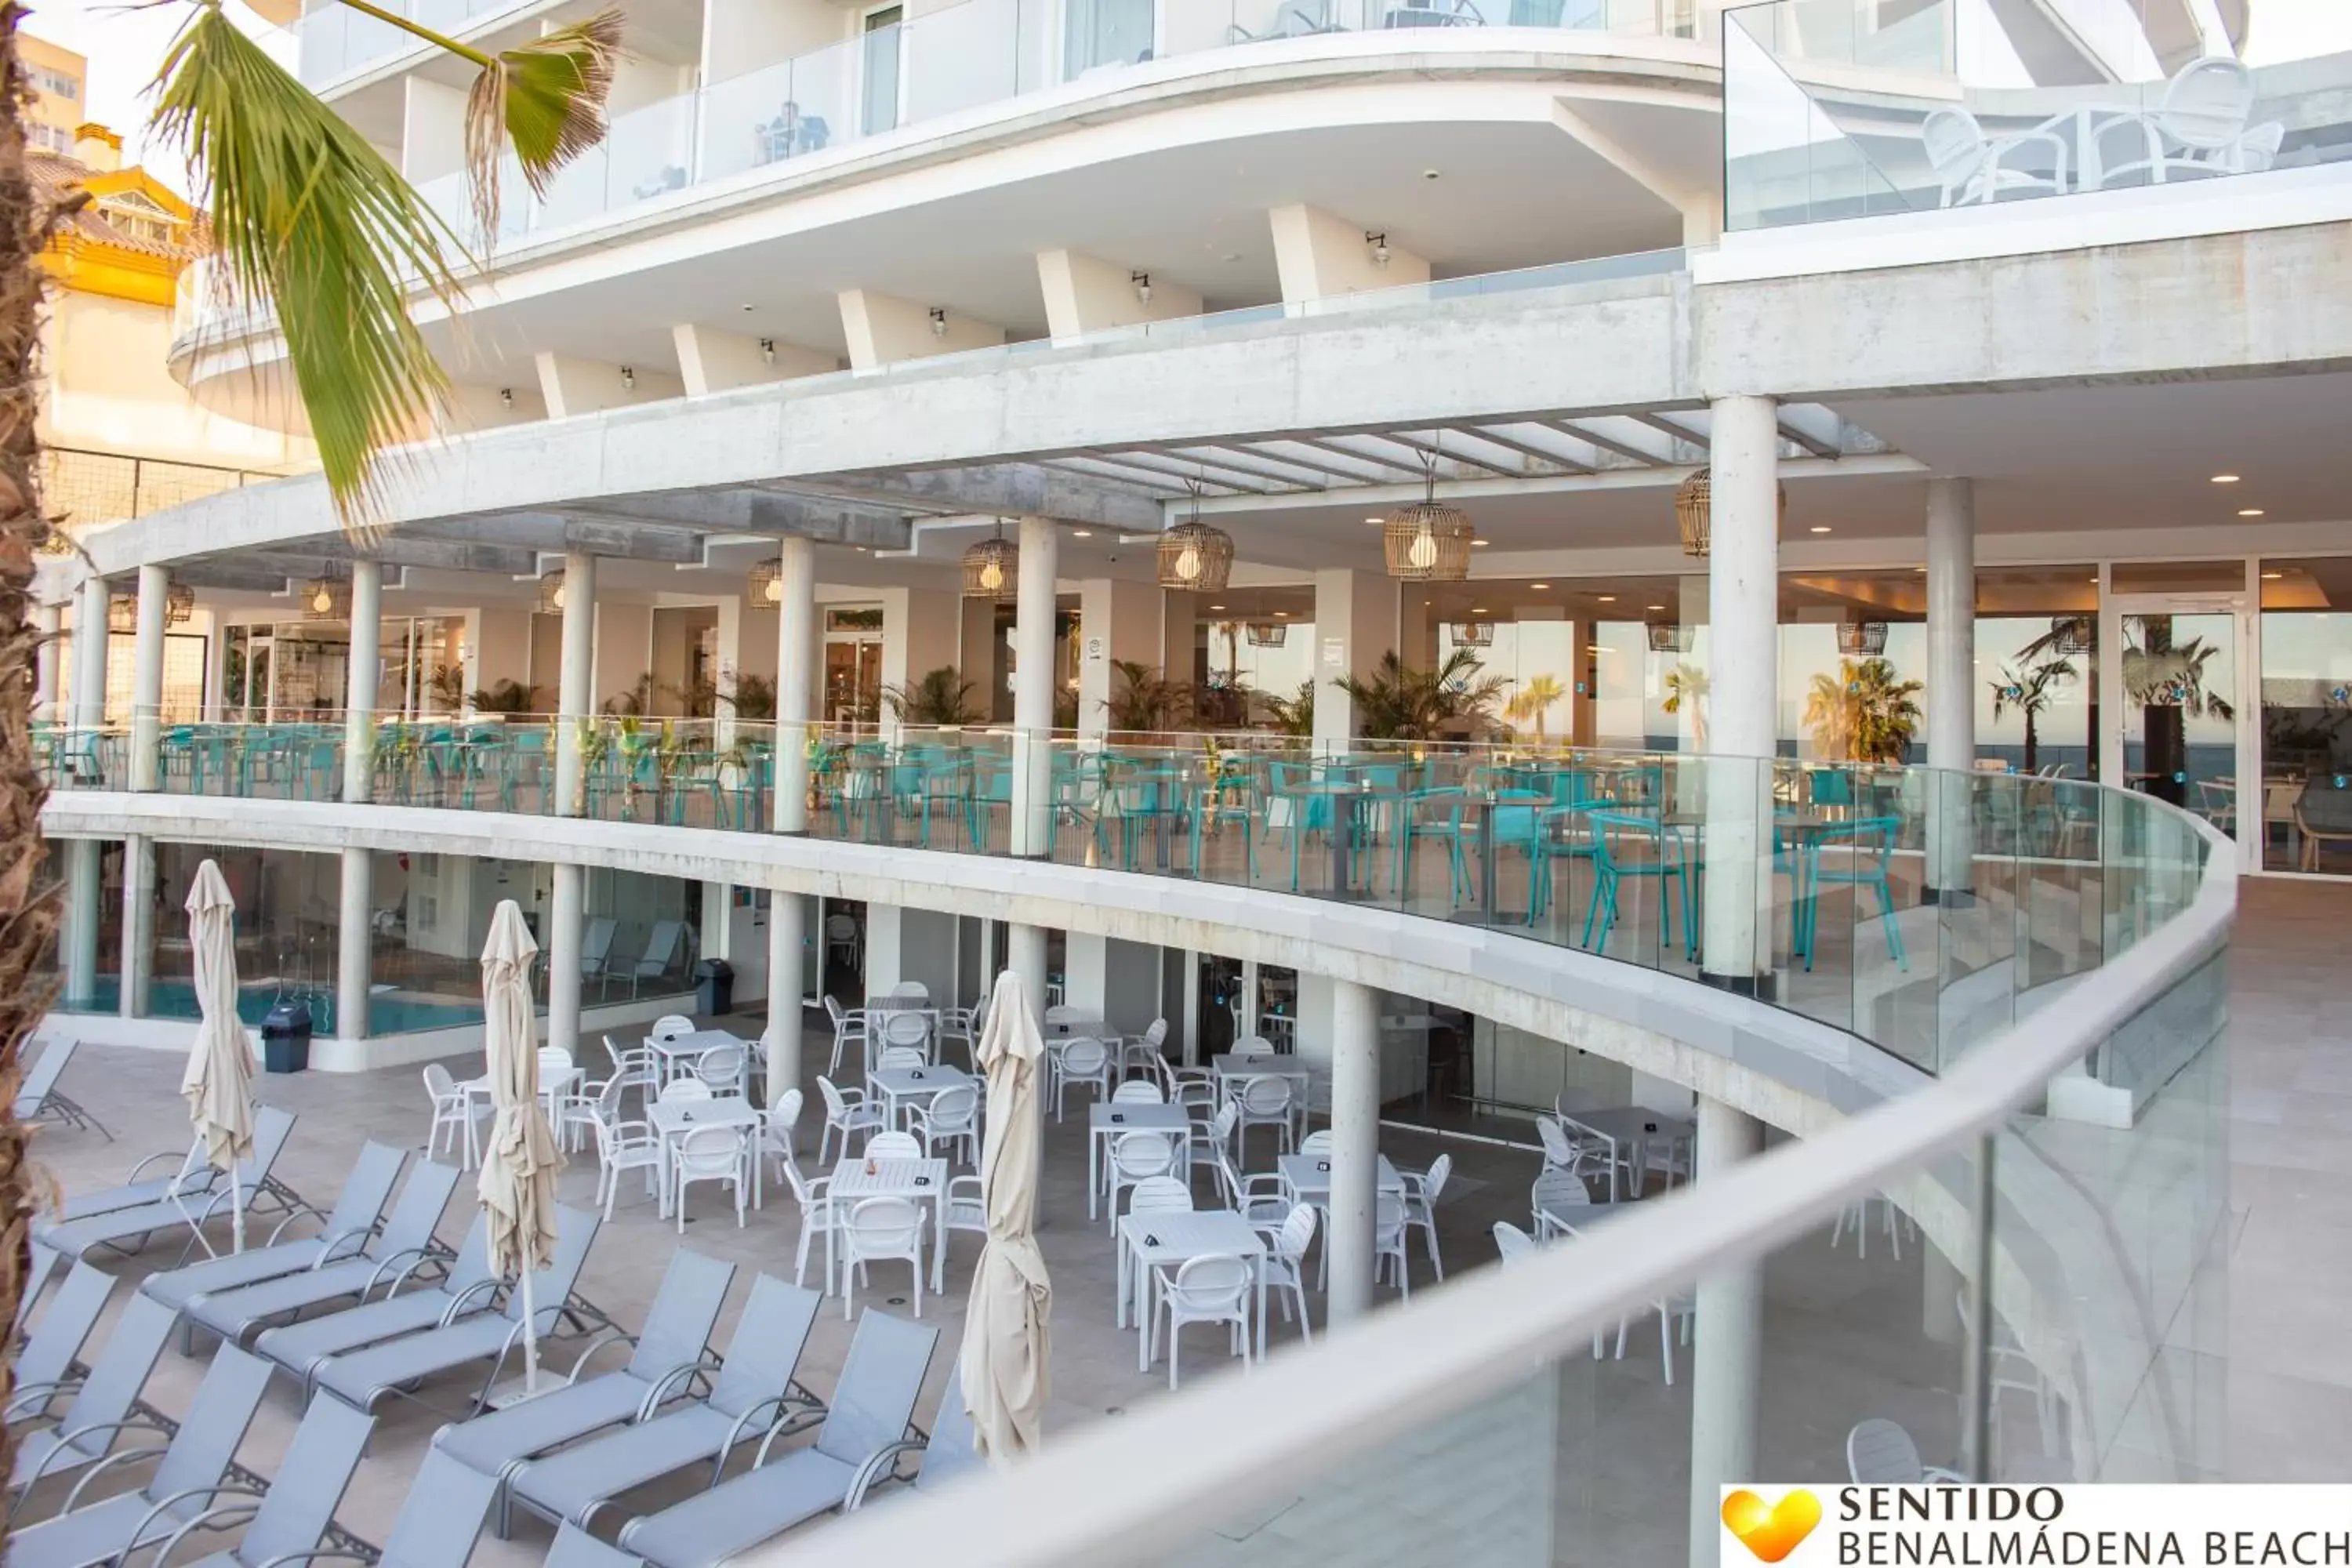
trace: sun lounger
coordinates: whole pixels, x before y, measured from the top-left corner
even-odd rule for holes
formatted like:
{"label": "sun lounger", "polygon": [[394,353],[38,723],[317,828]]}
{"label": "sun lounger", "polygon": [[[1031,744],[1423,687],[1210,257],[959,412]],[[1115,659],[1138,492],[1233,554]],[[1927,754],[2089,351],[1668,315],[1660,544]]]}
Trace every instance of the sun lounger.
{"label": "sun lounger", "polygon": [[168,1309],[136,1295],[130,1298],[87,1374],[50,1427],[20,1433],[9,1489],[19,1493],[42,1476],[66,1473],[105,1458],[123,1433],[134,1429],[162,1430],[162,1424],[151,1415],[135,1414],[139,1397],[170,1336],[173,1317]]}
{"label": "sun lounger", "polygon": [[256,1352],[302,1381],[305,1400],[312,1394],[314,1373],[331,1356],[406,1334],[446,1324],[467,1315],[488,1311],[498,1279],[488,1270],[486,1212],[479,1210],[447,1273],[440,1279],[408,1291],[262,1331],[253,1342]]}
{"label": "sun lounger", "polygon": [[140,1286],[141,1292],[181,1310],[194,1296],[241,1287],[316,1268],[340,1258],[360,1256],[370,1240],[407,1158],[404,1151],[372,1141],[364,1145],[318,1237],[277,1239],[295,1215],[282,1222],[265,1245],[151,1275]]}
{"label": "sun lounger", "polygon": [[[155,1233],[187,1234],[183,1258],[201,1243],[202,1228],[208,1220],[229,1221],[237,1193],[208,1167],[201,1188],[193,1185],[194,1178],[152,1202],[116,1208],[36,1229],[37,1237],[67,1257],[81,1258],[100,1247],[126,1254],[142,1249]],[[265,1106],[255,1116],[252,1154],[238,1164],[236,1189],[241,1191],[249,1224],[255,1213],[308,1209],[299,1197],[272,1176],[271,1170],[283,1150],[295,1120],[289,1111]]]}
{"label": "sun lounger", "polygon": [[[262,1568],[289,1553],[310,1552],[328,1533],[336,1511],[362,1456],[374,1423],[373,1416],[329,1399],[313,1400],[287,1450],[278,1476],[260,1491],[240,1485],[221,1486],[203,1497],[205,1506],[192,1517],[177,1503],[168,1511],[180,1521],[152,1560],[158,1565],[169,1563],[184,1537],[197,1530],[216,1531],[243,1524],[243,1537],[233,1546],[180,1568]],[[182,1503],[200,1500],[190,1495]]]}
{"label": "sun lounger", "polygon": [[17,1357],[6,1416],[11,1423],[42,1415],[52,1402],[79,1385],[79,1353],[116,1283],[114,1277],[92,1263],[77,1263]]}

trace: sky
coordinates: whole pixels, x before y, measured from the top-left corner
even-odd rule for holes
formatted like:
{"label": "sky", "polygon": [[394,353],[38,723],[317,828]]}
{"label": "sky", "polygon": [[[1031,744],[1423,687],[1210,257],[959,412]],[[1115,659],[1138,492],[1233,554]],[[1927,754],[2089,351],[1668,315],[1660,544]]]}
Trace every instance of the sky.
{"label": "sky", "polygon": [[[142,161],[176,187],[185,189],[184,164],[173,151],[148,147],[144,131],[150,102],[147,93],[174,32],[194,11],[187,0],[125,4],[122,0],[35,0],[26,31],[85,55],[90,61],[89,104],[91,116],[124,136],[126,160]],[[2255,64],[2352,50],[2352,0],[2251,0],[2252,18],[2247,58]],[[227,12],[249,31],[267,35],[268,26],[240,5],[229,4]]]}

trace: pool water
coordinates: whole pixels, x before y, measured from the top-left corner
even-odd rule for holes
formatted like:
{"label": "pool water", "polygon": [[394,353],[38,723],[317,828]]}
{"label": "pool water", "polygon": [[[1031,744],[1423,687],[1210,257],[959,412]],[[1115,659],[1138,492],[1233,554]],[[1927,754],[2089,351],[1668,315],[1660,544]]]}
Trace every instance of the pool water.
{"label": "pool water", "polygon": [[[377,1037],[480,1024],[485,1015],[478,1001],[458,999],[433,1000],[381,994],[371,999],[369,1033]],[[160,1018],[196,1019],[200,1015],[192,981],[166,979],[151,982],[149,1016]],[[258,1029],[271,1008],[288,994],[272,984],[257,984],[240,988],[238,1008],[241,1022]],[[94,994],[87,1005],[79,1006],[60,1002],[58,1011],[112,1015],[120,1011],[120,976],[107,973],[97,977]],[[331,1034],[333,1005],[331,997],[314,995],[309,998],[316,1033]]]}

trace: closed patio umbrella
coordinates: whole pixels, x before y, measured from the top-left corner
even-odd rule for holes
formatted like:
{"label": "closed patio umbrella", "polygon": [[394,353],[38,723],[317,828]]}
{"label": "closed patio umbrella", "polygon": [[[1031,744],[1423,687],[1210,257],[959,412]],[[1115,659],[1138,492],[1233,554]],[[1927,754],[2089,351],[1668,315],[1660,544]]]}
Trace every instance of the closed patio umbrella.
{"label": "closed patio umbrella", "polygon": [[982,1171],[987,1239],[979,1261],[967,1312],[960,1377],[978,1454],[999,1467],[1037,1449],[1050,1383],[1051,1285],[1032,1229],[1040,1174],[1042,1132],[1039,1079],[1045,1048],[1018,975],[1009,970],[998,978],[976,1057],[987,1082],[986,1130]]}
{"label": "closed patio umbrella", "polygon": [[245,1237],[244,1208],[236,1163],[252,1153],[252,1055],[237,1009],[238,989],[234,943],[234,900],[215,862],[208,858],[200,864],[184,906],[189,917],[194,985],[201,1016],[181,1085],[196,1134],[204,1141],[208,1163],[226,1173],[232,1194],[234,1248],[241,1253]]}
{"label": "closed patio umbrella", "polygon": [[514,1270],[522,1297],[527,1393],[536,1392],[537,1356],[531,1275],[548,1263],[556,1244],[554,1176],[564,1163],[541,1108],[530,972],[538,949],[515,902],[508,899],[496,907],[482,957],[487,1070],[495,1118],[485,1151],[478,1191],[488,1217],[488,1263],[495,1275]]}

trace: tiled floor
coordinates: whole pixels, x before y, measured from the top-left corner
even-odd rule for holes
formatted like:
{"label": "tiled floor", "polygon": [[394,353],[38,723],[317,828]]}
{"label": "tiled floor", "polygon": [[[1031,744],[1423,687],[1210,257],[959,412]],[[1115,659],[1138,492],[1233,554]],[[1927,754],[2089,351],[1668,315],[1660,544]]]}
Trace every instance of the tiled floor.
{"label": "tiled floor", "polygon": [[[2352,1155],[2352,1039],[2328,1004],[2352,889],[2258,881],[2246,887],[2233,972],[2231,1203],[2237,1219],[2231,1308],[2231,1471],[2244,1479],[2342,1479],[2341,1434],[2352,1428],[2352,1357],[2332,1319],[2352,1281],[2352,1215],[2339,1195]],[[1959,1355],[1941,1323],[1915,1238],[1895,1260],[1874,1214],[1868,1261],[1817,1235],[1782,1251],[1769,1267],[1765,1409],[1775,1474],[1792,1480],[1840,1474],[1844,1432],[1862,1415],[1891,1415],[1913,1429],[1931,1463],[1950,1458],[1956,1440]],[[1626,1360],[1563,1367],[1553,1417],[1588,1435],[1561,1471],[1552,1503],[1560,1538],[1586,1542],[1591,1563],[1660,1560],[1679,1554],[1686,1484],[1687,1376],[1665,1383],[1654,1318],[1633,1326]],[[1083,1119],[1049,1124],[1042,1241],[1055,1283],[1055,1354],[1048,1432],[1069,1434],[1166,1394],[1165,1370],[1137,1371],[1135,1337],[1112,1327],[1113,1260],[1104,1227],[1086,1222]],[[68,1131],[44,1135],[39,1153],[67,1192],[110,1184],[137,1157],[185,1137],[176,1059],[148,1053],[88,1047],[75,1059],[65,1087],[110,1121],[119,1142]],[[280,1172],[308,1196],[327,1203],[362,1139],[416,1148],[426,1122],[417,1074],[404,1070],[356,1077],[268,1078],[263,1096],[301,1116]],[[1442,1148],[1454,1153],[1456,1175],[1440,1211],[1442,1251],[1456,1270],[1492,1259],[1491,1223],[1524,1219],[1534,1156],[1525,1151],[1389,1130],[1382,1148],[1402,1164],[1424,1165]],[[629,1327],[640,1323],[676,1234],[625,1182],[622,1206],[591,1253],[581,1289]],[[789,1276],[796,1224],[790,1204],[774,1201],[739,1232],[720,1197],[709,1189],[695,1196],[685,1244],[745,1266],[721,1321],[722,1346],[755,1269]],[[383,1539],[439,1414],[397,1400],[384,1410],[377,1439],[340,1516],[362,1537]],[[918,1418],[927,1424],[951,1369],[974,1242],[959,1237],[945,1301],[926,1301],[925,1320],[944,1331]],[[256,1469],[273,1473],[299,1413],[292,1389],[275,1388],[242,1458]],[[835,1309],[820,1316],[800,1376],[821,1394],[831,1390],[851,1331]],[[545,1527],[522,1520],[511,1543],[485,1536],[477,1563],[536,1563],[545,1549]],[[165,1410],[184,1409],[202,1364],[168,1352],[149,1394]],[[1230,1373],[1216,1331],[1193,1331],[1186,1368],[1202,1380]],[[585,1202],[593,1186],[593,1157],[583,1156],[560,1183],[566,1201]],[[474,1198],[470,1180],[460,1185],[443,1233],[460,1235]],[[904,1292],[883,1269],[866,1301],[887,1308]],[[121,1264],[129,1277],[172,1260],[163,1247]],[[656,1507],[683,1482],[631,1500]],[[1416,1249],[1415,1288],[1434,1283]],[[1296,1335],[1276,1319],[1276,1352]],[[457,1397],[457,1379],[426,1391]]]}

